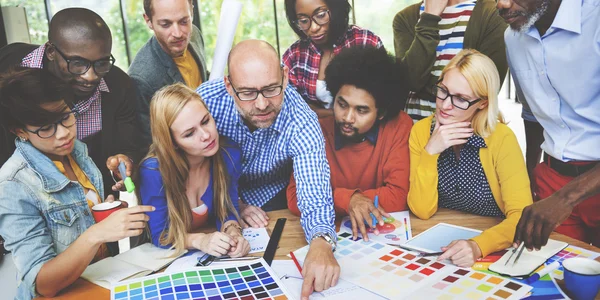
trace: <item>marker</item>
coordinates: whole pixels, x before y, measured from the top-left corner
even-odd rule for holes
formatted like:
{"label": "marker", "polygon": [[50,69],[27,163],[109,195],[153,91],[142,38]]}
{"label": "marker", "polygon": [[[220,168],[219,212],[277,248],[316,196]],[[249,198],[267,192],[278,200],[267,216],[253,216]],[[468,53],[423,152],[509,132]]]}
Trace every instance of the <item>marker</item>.
{"label": "marker", "polygon": [[408,240],[409,239],[409,235],[407,223],[407,219],[405,217],[404,219],[404,224],[405,228],[406,240]]}
{"label": "marker", "polygon": [[[371,213],[372,221],[372,227],[375,228],[376,228],[377,223],[378,223],[376,218],[373,213]],[[374,200],[374,204],[375,208],[378,208],[378,195],[376,195]]]}
{"label": "marker", "polygon": [[132,193],[135,189],[135,186],[131,178],[126,175],[126,167],[124,163],[124,162],[121,161],[119,164],[118,169],[123,180],[125,186],[128,193]]}
{"label": "marker", "polygon": [[534,283],[544,276],[557,269],[561,266],[560,261],[556,261],[546,266],[543,269],[533,274],[529,277],[526,280],[528,284]]}
{"label": "marker", "polygon": [[293,252],[290,252],[290,255],[296,266],[298,270],[302,277],[302,267],[300,265]]}

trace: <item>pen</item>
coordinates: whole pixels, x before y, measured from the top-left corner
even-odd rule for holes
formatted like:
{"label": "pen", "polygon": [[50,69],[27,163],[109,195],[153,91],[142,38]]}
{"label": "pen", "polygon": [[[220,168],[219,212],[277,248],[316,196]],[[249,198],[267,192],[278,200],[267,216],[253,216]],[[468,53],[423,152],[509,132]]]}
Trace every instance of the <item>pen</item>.
{"label": "pen", "polygon": [[422,252],[417,256],[422,257],[439,256],[443,254],[445,252],[441,252],[427,253]]}
{"label": "pen", "polygon": [[[371,213],[372,221],[372,227],[375,228],[377,224],[377,220],[375,216]],[[375,208],[378,208],[378,195],[376,195],[374,200],[374,204]]]}
{"label": "pen", "polygon": [[300,265],[293,252],[290,252],[290,255],[296,266],[302,277],[302,269]]}
{"label": "pen", "polygon": [[135,190],[135,186],[132,180],[126,173],[126,167],[124,163],[124,162],[121,161],[118,166],[118,169],[122,179],[128,193],[132,193]]}
{"label": "pen", "polygon": [[556,261],[546,266],[543,269],[533,274],[529,277],[526,280],[528,284],[534,283],[547,274],[553,271],[561,266],[560,261]]}

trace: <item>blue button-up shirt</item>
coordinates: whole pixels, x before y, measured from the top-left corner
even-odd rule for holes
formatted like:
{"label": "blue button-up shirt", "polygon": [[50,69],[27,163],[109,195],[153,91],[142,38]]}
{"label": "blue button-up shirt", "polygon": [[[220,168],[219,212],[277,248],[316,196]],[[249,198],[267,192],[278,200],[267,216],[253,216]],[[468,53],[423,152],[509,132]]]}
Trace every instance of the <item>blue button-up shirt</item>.
{"label": "blue button-up shirt", "polygon": [[548,154],[563,161],[581,160],[586,161],[600,161],[600,95],[600,0],[571,0],[562,2],[553,23],[544,35],[540,36],[538,30],[533,26],[526,33],[518,33],[509,27],[505,33],[506,48],[509,66],[516,82],[517,88],[521,92],[535,117],[544,129],[544,142],[541,148]]}
{"label": "blue button-up shirt", "polygon": [[216,122],[219,133],[231,139],[241,147],[243,159],[242,164],[242,173],[239,184],[241,198],[247,203],[257,206],[262,206],[288,185],[292,170],[297,184],[298,206],[302,212],[301,221],[307,242],[318,233],[326,233],[335,239],[334,212],[332,194],[330,183],[330,169],[325,153],[324,138],[316,115],[309,107],[294,88],[288,85],[284,93],[284,98],[281,110],[273,124],[267,128],[260,128],[251,132],[236,109],[233,97],[228,94],[223,80],[204,82],[197,91],[208,106],[210,111]]}

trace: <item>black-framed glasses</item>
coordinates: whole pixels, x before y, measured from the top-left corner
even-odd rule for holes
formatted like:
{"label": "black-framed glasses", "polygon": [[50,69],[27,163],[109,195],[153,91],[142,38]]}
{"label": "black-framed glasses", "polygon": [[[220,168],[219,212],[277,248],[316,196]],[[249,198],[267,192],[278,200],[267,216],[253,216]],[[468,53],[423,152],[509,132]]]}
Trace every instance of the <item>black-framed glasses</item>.
{"label": "black-framed glasses", "polygon": [[330,11],[328,10],[322,10],[315,13],[310,17],[301,17],[294,21],[294,23],[299,29],[304,31],[308,30],[311,26],[313,21],[320,26],[324,25],[330,22]]}
{"label": "black-framed glasses", "polygon": [[467,100],[459,96],[450,94],[447,89],[439,85],[435,85],[433,89],[433,94],[437,97],[435,98],[442,100],[446,100],[449,96],[453,106],[459,109],[463,110],[467,110],[473,105],[481,101],[483,99],[479,98],[474,100]]}
{"label": "black-framed glasses", "polygon": [[230,76],[228,76],[228,79],[234,92],[241,101],[252,101],[258,98],[258,95],[261,94],[266,98],[270,98],[275,97],[281,94],[283,90],[283,80],[284,78],[282,73],[282,83],[281,85],[265,87],[260,90],[251,90],[238,92],[235,88],[231,80]]}
{"label": "black-framed glasses", "polygon": [[64,114],[62,118],[58,121],[52,124],[45,125],[33,131],[25,128],[26,131],[36,134],[42,139],[46,139],[50,138],[56,134],[57,128],[59,124],[66,128],[69,128],[76,124],[76,111],[72,111]]}
{"label": "black-framed glasses", "polygon": [[80,75],[84,74],[93,66],[94,70],[98,75],[102,75],[108,73],[114,64],[116,60],[111,53],[109,58],[104,58],[94,61],[90,61],[86,59],[79,57],[69,58],[60,50],[53,44],[49,44],[58,52],[67,63],[67,68],[70,73],[76,75]]}

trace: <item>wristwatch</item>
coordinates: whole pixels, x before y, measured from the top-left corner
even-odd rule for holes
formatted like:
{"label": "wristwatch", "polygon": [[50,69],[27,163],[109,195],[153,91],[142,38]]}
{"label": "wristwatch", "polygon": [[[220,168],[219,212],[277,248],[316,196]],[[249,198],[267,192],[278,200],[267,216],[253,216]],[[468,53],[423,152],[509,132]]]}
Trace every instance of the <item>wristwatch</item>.
{"label": "wristwatch", "polygon": [[317,238],[323,238],[326,242],[330,244],[332,248],[332,252],[335,252],[337,244],[336,241],[330,234],[326,233],[316,233],[311,239],[311,241]]}

